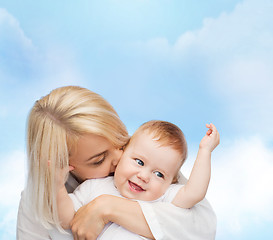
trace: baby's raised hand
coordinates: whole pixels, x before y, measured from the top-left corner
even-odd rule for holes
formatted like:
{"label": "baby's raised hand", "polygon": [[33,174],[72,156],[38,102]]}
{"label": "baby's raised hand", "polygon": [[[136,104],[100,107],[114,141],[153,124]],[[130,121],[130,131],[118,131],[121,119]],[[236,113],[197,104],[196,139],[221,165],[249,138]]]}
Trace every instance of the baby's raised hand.
{"label": "baby's raised hand", "polygon": [[206,124],[206,127],[210,129],[206,132],[206,134],[201,141],[199,145],[199,148],[206,149],[211,152],[216,148],[220,141],[220,137],[219,133],[216,128],[211,122],[210,124]]}

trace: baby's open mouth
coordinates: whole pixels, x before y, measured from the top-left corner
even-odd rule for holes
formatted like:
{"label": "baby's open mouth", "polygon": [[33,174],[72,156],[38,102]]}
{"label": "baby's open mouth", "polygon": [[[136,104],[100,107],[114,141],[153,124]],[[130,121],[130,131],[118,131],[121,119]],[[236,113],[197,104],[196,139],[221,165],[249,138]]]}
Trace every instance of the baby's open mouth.
{"label": "baby's open mouth", "polygon": [[145,190],[140,186],[134,183],[129,180],[128,182],[129,184],[130,189],[135,192],[138,192],[147,191]]}

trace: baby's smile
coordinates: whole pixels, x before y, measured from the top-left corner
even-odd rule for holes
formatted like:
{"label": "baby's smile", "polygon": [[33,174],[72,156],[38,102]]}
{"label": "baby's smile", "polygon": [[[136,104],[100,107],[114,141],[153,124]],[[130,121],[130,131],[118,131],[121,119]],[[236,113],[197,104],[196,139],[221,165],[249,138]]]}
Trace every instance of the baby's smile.
{"label": "baby's smile", "polygon": [[129,188],[131,191],[136,192],[140,192],[147,191],[144,189],[140,186],[135,183],[134,183],[129,180],[128,179]]}

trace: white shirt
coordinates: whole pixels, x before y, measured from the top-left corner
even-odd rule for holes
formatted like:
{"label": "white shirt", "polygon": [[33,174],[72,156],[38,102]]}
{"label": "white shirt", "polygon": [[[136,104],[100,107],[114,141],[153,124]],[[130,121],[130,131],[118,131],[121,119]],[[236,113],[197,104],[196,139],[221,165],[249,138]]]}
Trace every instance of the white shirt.
{"label": "white shirt", "polygon": [[[73,202],[75,211],[77,211],[79,208],[93,200],[95,198],[103,194],[113,195],[115,196],[122,197],[114,185],[114,181],[113,177],[106,177],[108,178],[92,179],[88,180],[81,184],[73,193],[69,195]],[[105,226],[102,232],[98,237],[97,240],[129,240],[127,239],[133,240],[148,239],[143,237],[129,231],[118,225],[114,223],[110,223]],[[165,194],[158,199],[151,202],[171,202],[174,198],[179,190],[183,185],[173,184],[168,189]],[[73,239],[72,235],[68,236],[68,234],[64,234],[60,233],[57,229],[52,229],[50,233],[51,238],[55,240],[66,240]]]}
{"label": "white shirt", "polygon": [[[215,239],[216,227],[216,217],[210,205],[206,199],[205,199],[190,209],[184,209],[176,207],[170,203],[166,202],[139,202],[147,222],[154,236],[158,240],[173,240],[177,239],[186,240],[188,239],[193,240],[206,240]],[[29,204],[26,201],[26,197],[23,192],[21,196],[20,206],[19,206],[17,222],[17,240],[46,240],[51,239],[49,231],[42,226],[40,222],[36,220]],[[185,183],[185,178],[182,175],[178,182]],[[71,176],[68,181],[68,184],[71,180]]]}

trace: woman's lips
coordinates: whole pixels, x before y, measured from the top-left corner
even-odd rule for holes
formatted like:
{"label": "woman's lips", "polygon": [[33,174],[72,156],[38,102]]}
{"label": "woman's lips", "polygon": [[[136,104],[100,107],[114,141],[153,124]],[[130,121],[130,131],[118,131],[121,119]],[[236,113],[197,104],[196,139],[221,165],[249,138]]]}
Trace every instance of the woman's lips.
{"label": "woman's lips", "polygon": [[129,180],[128,182],[130,190],[134,192],[141,192],[145,191],[142,187],[134,183]]}

